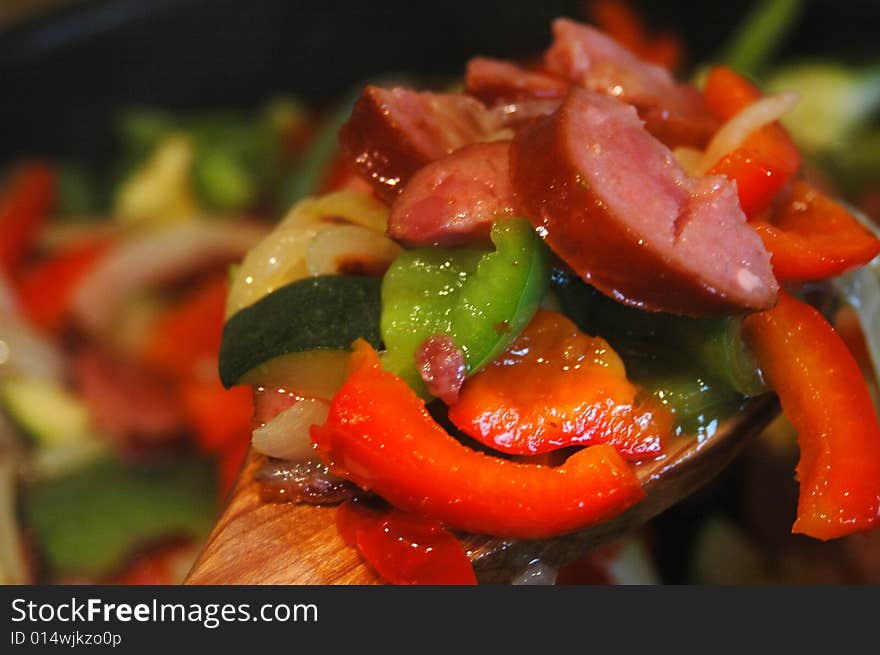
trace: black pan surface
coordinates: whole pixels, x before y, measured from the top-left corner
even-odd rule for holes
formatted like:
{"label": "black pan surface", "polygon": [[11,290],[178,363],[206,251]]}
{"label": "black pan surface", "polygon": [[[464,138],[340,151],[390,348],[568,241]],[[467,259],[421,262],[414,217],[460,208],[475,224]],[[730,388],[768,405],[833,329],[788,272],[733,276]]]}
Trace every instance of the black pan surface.
{"label": "black pan surface", "polygon": [[[549,20],[556,15],[584,17],[584,1],[486,2],[476,0],[423,3],[388,0],[378,3],[325,0],[92,0],[57,11],[0,33],[0,76],[4,94],[0,107],[1,161],[25,154],[78,155],[100,160],[110,143],[109,118],[118,106],[137,104],[180,108],[249,105],[279,92],[293,92],[314,103],[327,102],[368,77],[396,71],[431,75],[460,73],[467,59],[477,53],[516,56],[539,51],[549,40]],[[783,56],[876,52],[880,10],[875,0],[811,0],[795,35],[780,47]],[[683,35],[693,62],[712,55],[740,20],[749,2],[701,3],[679,1],[649,2],[637,2],[655,26],[670,28]]]}

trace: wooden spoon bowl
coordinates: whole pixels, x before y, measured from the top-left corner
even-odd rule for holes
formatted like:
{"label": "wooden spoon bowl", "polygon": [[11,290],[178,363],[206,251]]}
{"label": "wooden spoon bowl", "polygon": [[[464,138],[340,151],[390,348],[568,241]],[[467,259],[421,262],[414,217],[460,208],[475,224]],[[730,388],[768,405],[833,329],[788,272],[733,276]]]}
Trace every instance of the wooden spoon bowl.
{"label": "wooden spoon bowl", "polygon": [[[338,534],[335,519],[336,508],[288,503],[267,503],[262,500],[254,476],[265,459],[251,452],[225,510],[215,526],[187,579],[185,584],[319,584],[381,584],[382,580]],[[469,534],[458,534],[481,583],[507,583],[530,562],[537,559],[551,566],[562,566],[636,528],[695,491],[717,475],[750,439],[759,433],[779,412],[778,402],[773,394],[750,400],[739,413],[726,422],[710,437],[700,440],[693,438],[676,440],[660,458],[638,465],[637,472],[648,496],[626,512],[598,525],[547,540],[508,540]]]}

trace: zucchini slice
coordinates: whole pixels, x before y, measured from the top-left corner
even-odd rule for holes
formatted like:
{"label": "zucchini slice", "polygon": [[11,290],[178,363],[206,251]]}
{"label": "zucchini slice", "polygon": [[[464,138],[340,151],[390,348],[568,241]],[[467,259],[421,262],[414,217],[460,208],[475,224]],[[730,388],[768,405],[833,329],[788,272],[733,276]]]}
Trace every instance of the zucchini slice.
{"label": "zucchini slice", "polygon": [[226,388],[239,384],[243,376],[256,367],[274,358],[291,353],[320,349],[348,349],[357,338],[363,338],[376,348],[380,348],[381,279],[372,277],[327,275],[302,279],[280,288],[232,316],[224,327],[219,359],[220,377]]}

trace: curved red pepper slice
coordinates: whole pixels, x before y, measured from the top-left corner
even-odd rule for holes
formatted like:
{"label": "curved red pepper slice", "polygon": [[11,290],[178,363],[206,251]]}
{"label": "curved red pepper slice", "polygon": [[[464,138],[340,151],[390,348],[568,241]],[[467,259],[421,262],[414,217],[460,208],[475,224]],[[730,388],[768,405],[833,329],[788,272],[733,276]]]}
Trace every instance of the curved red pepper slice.
{"label": "curved red pepper slice", "polygon": [[803,181],[794,181],[791,197],[774,215],[772,222],[753,221],[752,225],[758,232],[772,257],[771,262],[775,275],[780,282],[811,281],[836,276],[849,269],[864,265],[880,253],[880,241],[842,206]]}
{"label": "curved red pepper slice", "polygon": [[[227,274],[223,273],[206,279],[195,290],[173,305],[151,325],[141,356],[146,363],[175,379],[189,379],[203,370],[211,370],[215,368],[212,360],[216,359],[220,347],[224,320],[225,304],[229,286]],[[211,366],[203,366],[206,361]]]}
{"label": "curved red pepper slice", "polygon": [[461,444],[441,428],[427,412],[422,401],[402,379],[380,368],[378,356],[366,343],[357,343],[353,373],[333,399],[326,425],[312,427],[312,437],[322,455],[337,471],[360,486],[372,490],[399,509],[439,520],[451,529],[512,538],[547,538],[591,525],[623,512],[646,495],[635,475],[613,447],[604,444],[581,449],[558,468],[512,462],[480,453]]}
{"label": "curved red pepper slice", "polygon": [[858,365],[838,334],[814,308],[782,292],[777,306],[771,310],[751,315],[745,319],[744,328],[767,380],[779,396],[785,414],[797,430],[801,457],[796,471],[800,486],[798,509],[793,531],[824,540],[870,529],[880,524],[880,427],[875,409]]}
{"label": "curved red pepper slice", "polygon": [[362,555],[385,580],[393,584],[447,585],[470,585],[478,583],[473,568],[461,543],[438,521],[405,513],[390,507],[380,508],[349,500],[337,509],[337,523],[340,533],[348,544],[357,547]]}
{"label": "curved red pepper slice", "polygon": [[100,238],[87,240],[70,246],[64,250],[55,254],[49,259],[24,269],[16,282],[17,291],[24,313],[36,326],[56,334],[65,327],[71,305],[72,298],[80,282],[98,263],[111,245],[109,238]]}
{"label": "curved red pepper slice", "polygon": [[610,443],[625,459],[638,460],[660,454],[663,439],[672,434],[672,414],[659,403],[636,402],[638,388],[628,381],[622,360],[604,339],[585,335],[566,317],[556,312],[539,311],[508,349],[482,371],[465,382],[458,400],[449,410],[449,419],[460,429],[482,443],[505,453],[521,455],[540,454],[568,446]]}
{"label": "curved red pepper slice", "polygon": [[[800,153],[784,128],[776,122],[756,130],[748,137],[739,148],[725,155],[707,173],[723,175],[736,182],[741,206],[748,217],[752,217],[769,207],[779,192],[799,169],[801,162]],[[720,120],[728,120],[762,96],[761,91],[747,80],[729,68],[715,67],[708,73],[704,90],[705,99],[710,111]]]}

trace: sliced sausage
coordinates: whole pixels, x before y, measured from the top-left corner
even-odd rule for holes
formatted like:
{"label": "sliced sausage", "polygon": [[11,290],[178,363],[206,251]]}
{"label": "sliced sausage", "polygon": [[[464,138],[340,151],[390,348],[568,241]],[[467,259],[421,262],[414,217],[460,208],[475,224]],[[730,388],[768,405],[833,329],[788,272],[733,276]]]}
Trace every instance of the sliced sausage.
{"label": "sliced sausage", "polygon": [[527,99],[561,99],[566,95],[571,83],[564,79],[544,73],[526,70],[510,62],[478,56],[467,63],[465,78],[465,91],[478,98],[489,106],[502,102],[514,102]]}
{"label": "sliced sausage", "polygon": [[704,147],[718,127],[718,122],[705,106],[701,94],[693,87],[677,83],[666,69],[645,62],[597,29],[566,19],[557,19],[553,24],[554,41],[545,55],[545,65],[548,71],[587,89],[615,97],[636,107],[649,132],[670,147],[682,145],[699,148]]}
{"label": "sliced sausage", "polygon": [[425,245],[457,246],[483,240],[487,241],[492,222],[498,217],[511,215],[513,211],[513,193],[509,176],[509,142],[501,141],[467,146],[426,166],[415,173],[393,205],[389,219],[388,232],[393,239],[412,246]]}
{"label": "sliced sausage", "polygon": [[374,86],[367,86],[354,108],[351,116],[339,133],[343,153],[353,164],[358,173],[369,181],[379,196],[389,203],[394,199],[414,172],[426,164],[471,143],[488,140],[494,136],[498,127],[496,116],[476,99],[465,95],[418,92],[402,88],[384,89]]}
{"label": "sliced sausage", "polygon": [[517,203],[552,249],[589,283],[615,299],[642,308],[698,316],[766,309],[774,304],[778,289],[768,254],[756,233],[749,227],[739,205],[734,184],[722,177],[690,178],[675,161],[669,149],[646,132],[633,107],[609,97],[575,87],[557,112],[518,132],[511,146],[511,174]]}

